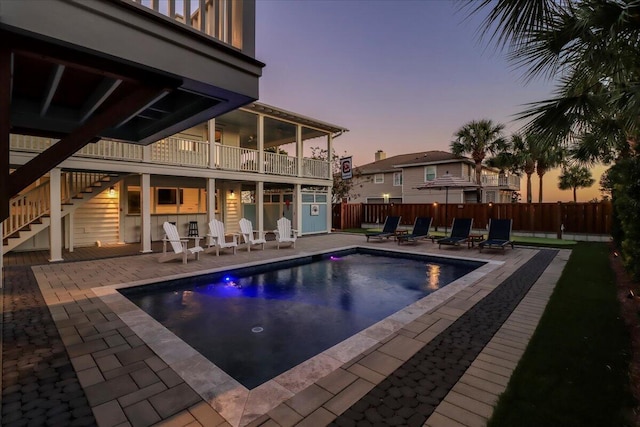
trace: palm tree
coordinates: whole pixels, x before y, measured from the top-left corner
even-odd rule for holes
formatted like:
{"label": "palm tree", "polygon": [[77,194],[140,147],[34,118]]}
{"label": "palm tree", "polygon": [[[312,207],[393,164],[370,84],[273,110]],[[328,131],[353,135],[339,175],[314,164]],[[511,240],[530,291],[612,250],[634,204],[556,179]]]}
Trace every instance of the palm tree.
{"label": "palm tree", "polygon": [[574,204],[577,200],[577,193],[576,195],[577,188],[584,188],[591,187],[595,182],[589,169],[583,166],[576,165],[563,168],[563,172],[559,178],[558,189],[564,190],[573,189],[573,198]]}
{"label": "palm tree", "polygon": [[[484,32],[508,50],[508,56],[515,64],[525,69],[525,76],[530,79],[538,76],[559,77],[554,97],[538,102],[519,116],[531,120],[526,129],[549,137],[549,142],[578,137],[578,143],[589,142],[580,138],[587,133],[607,135],[612,118],[621,130],[626,151],[634,152],[640,125],[640,97],[636,89],[640,70],[640,46],[637,42],[640,37],[640,2],[633,0],[498,0],[461,0],[472,14],[491,8],[484,22]],[[600,148],[599,154],[620,149],[620,139],[609,136],[599,139],[600,143],[611,145],[607,151]]]}
{"label": "palm tree", "polygon": [[495,124],[490,120],[471,121],[460,128],[455,135],[456,139],[451,144],[451,150],[453,154],[460,156],[467,153],[471,156],[475,163],[476,184],[479,185],[477,192],[477,202],[482,203],[482,184],[481,179],[482,167],[482,163],[488,153],[493,154],[500,152],[505,143],[502,133],[504,126],[503,124]]}
{"label": "palm tree", "polygon": [[536,164],[536,172],[539,178],[539,198],[538,202],[542,204],[543,194],[543,177],[547,171],[561,164],[564,157],[564,150],[558,146],[543,144],[541,144],[535,156]]}
{"label": "palm tree", "polygon": [[531,178],[536,168],[536,160],[538,149],[538,144],[539,138],[537,138],[532,134],[528,134],[523,137],[521,134],[514,134],[512,137],[512,144],[515,158],[517,162],[522,168],[527,177],[527,186],[526,199],[527,203],[532,203],[532,185]]}

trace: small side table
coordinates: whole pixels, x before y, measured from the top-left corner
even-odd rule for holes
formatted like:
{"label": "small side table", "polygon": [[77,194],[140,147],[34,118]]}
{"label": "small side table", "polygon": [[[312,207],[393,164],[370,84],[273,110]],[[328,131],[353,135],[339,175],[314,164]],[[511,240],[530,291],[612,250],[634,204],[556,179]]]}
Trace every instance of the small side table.
{"label": "small side table", "polygon": [[401,229],[403,230],[396,230],[394,233],[394,240],[398,240],[398,236],[399,237],[403,235],[407,235],[409,234],[409,230]]}
{"label": "small side table", "polygon": [[468,248],[470,248],[474,247],[476,242],[482,242],[484,239],[484,235],[482,234],[469,234],[469,237],[467,242],[468,244]]}

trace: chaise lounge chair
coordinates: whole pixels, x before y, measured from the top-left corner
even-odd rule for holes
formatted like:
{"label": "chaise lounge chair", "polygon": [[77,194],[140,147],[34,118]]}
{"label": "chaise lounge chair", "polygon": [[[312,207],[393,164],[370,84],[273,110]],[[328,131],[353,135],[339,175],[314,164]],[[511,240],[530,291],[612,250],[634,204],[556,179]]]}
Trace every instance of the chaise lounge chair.
{"label": "chaise lounge chair", "polygon": [[368,242],[370,238],[376,238],[380,239],[384,238],[388,238],[395,235],[398,226],[400,222],[401,216],[387,216],[384,223],[383,230],[380,232],[365,233]]}
{"label": "chaise lounge chair", "polygon": [[511,245],[512,249],[514,248],[514,243],[510,236],[512,227],[512,219],[490,219],[489,226],[489,230],[487,239],[479,243],[478,245],[480,252],[484,247],[493,248],[501,248],[504,250],[505,246]]}
{"label": "chaise lounge chair", "polygon": [[[161,262],[166,262],[176,258],[182,258],[183,264],[187,264],[187,258],[189,254],[194,254],[197,261],[199,258],[199,253],[204,250],[199,245],[199,237],[194,237],[195,242],[195,246],[191,248],[188,248],[188,243],[190,239],[180,237],[176,226],[168,222],[164,222],[163,227],[166,234],[163,240],[163,253],[159,260]],[[167,242],[170,243],[174,253],[167,253]]]}
{"label": "chaise lounge chair", "polygon": [[297,230],[291,228],[291,221],[285,217],[281,217],[277,222],[277,228],[274,232],[276,236],[277,248],[279,249],[281,243],[289,243],[294,249],[297,236]]}
{"label": "chaise lounge chair", "polygon": [[402,235],[398,236],[398,246],[403,242],[411,242],[415,243],[419,239],[424,239],[428,238],[429,233],[433,218],[431,217],[416,217],[414,224],[413,230],[410,234]]}
{"label": "chaise lounge chair", "polygon": [[236,251],[238,243],[238,236],[234,234],[232,241],[226,241],[226,234],[224,228],[224,223],[213,218],[209,223],[210,233],[206,235],[209,239],[208,247],[205,252],[209,253],[215,250],[216,256],[219,256],[220,249],[233,249],[233,254],[236,254]]}
{"label": "chaise lounge chair", "polygon": [[440,249],[442,244],[449,245],[459,245],[465,242],[469,239],[469,235],[471,231],[473,222],[473,218],[454,218],[451,230],[451,235],[447,237],[437,240]]}
{"label": "chaise lounge chair", "polygon": [[251,221],[247,220],[246,218],[242,218],[239,222],[242,236],[245,243],[247,247],[247,251],[250,252],[252,246],[257,245],[261,245],[263,251],[265,246],[266,240],[262,232],[258,231],[253,231],[253,227]]}

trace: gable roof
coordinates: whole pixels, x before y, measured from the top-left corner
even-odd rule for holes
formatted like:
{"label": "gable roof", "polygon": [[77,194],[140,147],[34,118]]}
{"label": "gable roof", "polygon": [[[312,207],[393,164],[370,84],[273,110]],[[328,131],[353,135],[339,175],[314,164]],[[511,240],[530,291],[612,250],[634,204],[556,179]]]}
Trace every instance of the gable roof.
{"label": "gable roof", "polygon": [[367,174],[389,172],[395,171],[400,167],[416,166],[457,162],[462,162],[474,164],[472,160],[463,156],[457,156],[449,152],[441,151],[431,151],[403,154],[394,156],[357,167],[357,171],[362,174]]}

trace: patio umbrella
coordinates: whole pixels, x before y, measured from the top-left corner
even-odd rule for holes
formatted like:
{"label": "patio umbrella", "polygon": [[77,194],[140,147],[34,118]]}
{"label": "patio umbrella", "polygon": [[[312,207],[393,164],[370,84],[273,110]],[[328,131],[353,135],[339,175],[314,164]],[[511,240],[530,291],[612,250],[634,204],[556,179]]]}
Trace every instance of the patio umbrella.
{"label": "patio umbrella", "polygon": [[424,185],[414,188],[420,190],[430,190],[439,189],[437,190],[445,189],[445,236],[447,232],[448,218],[448,192],[449,188],[477,188],[478,185],[462,177],[454,176],[450,175],[448,171],[443,175],[438,177],[433,180],[428,182]]}

